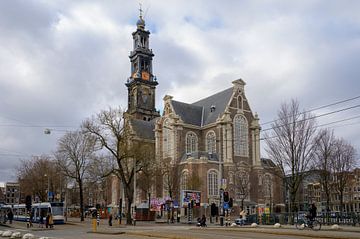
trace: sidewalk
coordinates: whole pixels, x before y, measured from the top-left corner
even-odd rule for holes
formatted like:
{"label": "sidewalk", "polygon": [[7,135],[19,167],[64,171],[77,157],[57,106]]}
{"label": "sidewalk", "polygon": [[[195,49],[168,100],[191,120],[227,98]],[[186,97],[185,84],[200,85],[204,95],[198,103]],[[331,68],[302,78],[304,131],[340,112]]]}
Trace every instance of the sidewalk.
{"label": "sidewalk", "polygon": [[82,227],[84,232],[115,235],[127,233],[132,234],[142,233],[152,235],[157,229],[162,230],[169,230],[174,231],[171,229],[188,230],[205,230],[244,231],[280,235],[285,235],[306,236],[316,238],[360,238],[360,226],[340,226],[340,230],[332,230],[330,226],[323,224],[320,231],[314,231],[310,229],[298,230],[292,225],[283,225],[279,228],[276,228],[272,225],[260,225],[254,229],[250,225],[240,226],[228,227],[210,223],[208,224],[207,228],[202,228],[196,227],[196,223],[194,221],[191,225],[186,221],[178,223],[168,223],[165,221],[152,222],[144,221],[137,221],[136,226],[123,224],[119,224],[117,220],[113,221],[113,226],[109,226],[106,219],[102,220],[94,232],[91,219],[86,219],[82,223],[79,218],[72,218],[67,221],[67,224],[59,225],[55,225],[55,229],[45,228],[39,228],[37,224],[33,224],[33,228],[27,228],[26,222],[20,222],[14,221],[13,224],[6,224],[7,227],[15,229],[22,229],[31,231],[62,230],[71,230],[71,227]]}

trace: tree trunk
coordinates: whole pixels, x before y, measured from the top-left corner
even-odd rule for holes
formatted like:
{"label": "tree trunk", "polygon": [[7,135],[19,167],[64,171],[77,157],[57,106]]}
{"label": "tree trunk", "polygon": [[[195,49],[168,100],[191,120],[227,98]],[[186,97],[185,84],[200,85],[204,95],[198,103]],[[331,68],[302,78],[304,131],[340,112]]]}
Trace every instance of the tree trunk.
{"label": "tree trunk", "polygon": [[296,193],[293,192],[293,190],[291,190],[290,199],[290,205],[289,222],[291,224],[293,224],[294,220],[294,217],[296,210],[297,212],[295,203],[296,199]]}
{"label": "tree trunk", "polygon": [[129,198],[128,196],[127,201],[127,212],[126,217],[127,221],[126,224],[131,225],[132,223],[132,217],[131,210],[132,198]]}
{"label": "tree trunk", "polygon": [[83,191],[83,187],[82,180],[80,179],[78,179],[80,198],[80,215],[81,221],[84,221],[84,202]]}

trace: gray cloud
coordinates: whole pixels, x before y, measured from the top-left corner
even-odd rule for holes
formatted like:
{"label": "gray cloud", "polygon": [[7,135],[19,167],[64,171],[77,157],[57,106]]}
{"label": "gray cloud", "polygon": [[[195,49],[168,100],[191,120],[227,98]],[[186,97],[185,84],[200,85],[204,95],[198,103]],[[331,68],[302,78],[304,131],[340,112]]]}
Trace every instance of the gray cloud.
{"label": "gray cloud", "polygon": [[[150,44],[155,53],[154,67],[159,83],[157,90],[157,108],[161,109],[163,96],[170,93],[177,100],[192,102],[229,87],[234,79],[243,78],[247,83],[246,92],[253,111],[258,112],[262,123],[274,119],[281,103],[292,98],[297,98],[303,108],[312,108],[354,96],[359,95],[360,18],[358,11],[360,3],[356,1],[339,2],[335,1],[292,1],[288,3],[281,1],[228,1],[222,4],[217,1],[168,2],[162,1],[145,1],[144,10],[149,8],[145,16],[147,27],[151,32]],[[0,8],[0,138],[0,181],[10,180],[11,176],[10,169],[17,165],[20,159],[44,153],[49,154],[56,149],[57,139],[62,136],[64,131],[77,128],[84,119],[109,106],[127,106],[127,91],[124,84],[130,73],[129,53],[132,46],[132,35],[138,15],[136,2],[122,1],[61,1],[57,2],[37,1],[0,1]],[[360,141],[356,133],[360,127],[355,119],[352,125],[335,128],[336,134],[350,141],[360,150]],[[319,124],[360,114],[358,109],[319,120]],[[44,127],[55,129],[51,135],[43,135]]]}

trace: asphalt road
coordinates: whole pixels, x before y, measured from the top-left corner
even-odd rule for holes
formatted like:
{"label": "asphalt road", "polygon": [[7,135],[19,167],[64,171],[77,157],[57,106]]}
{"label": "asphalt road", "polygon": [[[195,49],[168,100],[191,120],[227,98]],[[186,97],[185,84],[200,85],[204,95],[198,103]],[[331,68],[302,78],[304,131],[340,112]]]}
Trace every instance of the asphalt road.
{"label": "asphalt road", "polygon": [[29,232],[38,237],[45,236],[55,238],[73,238],[77,239],[88,238],[127,238],[131,239],[156,238],[173,238],[180,239],[184,238],[195,239],[216,239],[245,238],[258,239],[262,238],[271,239],[282,239],[289,238],[298,239],[321,238],[352,238],[350,239],[360,238],[360,228],[353,228],[353,230],[334,231],[324,230],[315,232],[310,230],[299,231],[292,227],[277,229],[270,227],[251,228],[247,227],[236,228],[215,226],[211,225],[207,228],[198,228],[194,225],[180,224],[170,224],[138,223],[136,227],[115,224],[111,227],[107,226],[105,221],[101,223],[96,233],[92,233],[91,221],[79,222],[77,220],[65,225],[56,225],[54,229],[50,229],[38,228],[36,223],[32,229],[27,229],[25,223],[16,222],[9,228],[0,225],[0,230],[6,230],[19,231],[23,234]]}

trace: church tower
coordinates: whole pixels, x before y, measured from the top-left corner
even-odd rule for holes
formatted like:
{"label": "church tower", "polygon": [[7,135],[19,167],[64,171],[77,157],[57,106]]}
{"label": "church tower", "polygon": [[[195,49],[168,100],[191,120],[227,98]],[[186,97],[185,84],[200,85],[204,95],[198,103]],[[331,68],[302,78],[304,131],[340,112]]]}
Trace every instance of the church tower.
{"label": "church tower", "polygon": [[159,112],[155,109],[155,91],[158,84],[154,75],[153,76],[152,61],[154,55],[151,49],[149,49],[149,38],[150,32],[145,29],[145,22],[142,16],[140,8],[140,14],[139,19],[137,22],[137,27],[136,31],[132,33],[133,39],[133,51],[130,52],[131,74],[127,81],[126,85],[128,89],[128,108],[127,113],[137,119],[148,121],[160,116]]}

